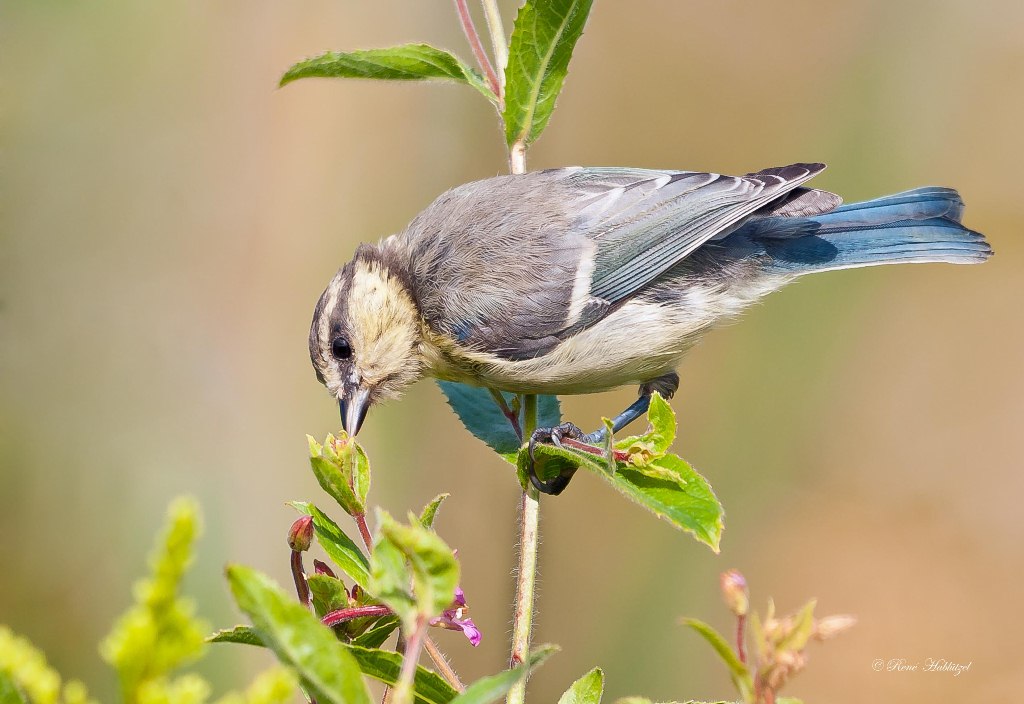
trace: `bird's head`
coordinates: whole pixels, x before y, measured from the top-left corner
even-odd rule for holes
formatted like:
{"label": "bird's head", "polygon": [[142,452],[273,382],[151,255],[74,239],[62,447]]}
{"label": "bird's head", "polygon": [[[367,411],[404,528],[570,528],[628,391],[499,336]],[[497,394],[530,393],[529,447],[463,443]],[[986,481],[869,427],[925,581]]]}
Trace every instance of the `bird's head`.
{"label": "bird's head", "polygon": [[357,250],[355,258],[335,275],[320,298],[314,312],[309,339],[310,357],[317,376],[339,403],[343,428],[353,436],[357,433],[369,407],[379,400],[397,397],[404,388],[422,376],[424,367],[420,349],[421,333],[419,313],[407,279],[400,268],[386,261],[379,248],[365,245]]}

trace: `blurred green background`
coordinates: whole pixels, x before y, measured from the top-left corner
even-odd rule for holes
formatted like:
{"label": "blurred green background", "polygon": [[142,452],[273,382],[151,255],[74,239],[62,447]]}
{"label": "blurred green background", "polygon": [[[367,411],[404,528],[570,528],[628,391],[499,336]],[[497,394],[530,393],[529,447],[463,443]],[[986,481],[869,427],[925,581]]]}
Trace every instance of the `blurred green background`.
{"label": "blurred green background", "polygon": [[[707,338],[681,368],[679,451],[708,476],[728,511],[722,554],[718,556],[623,500],[595,477],[581,476],[564,496],[544,502],[538,638],[564,647],[531,683],[534,701],[547,703],[594,663],[606,668],[609,695],[643,694],[658,700],[729,696],[729,682],[711,652],[676,621],[688,614],[730,627],[717,593],[717,573],[731,566],[745,571],[759,606],[772,594],[785,611],[816,595],[821,613],[853,612],[861,621],[850,635],[810,651],[811,663],[789,691],[810,701],[1008,701],[1019,698],[1021,630],[1024,360],[1021,157],[1024,152],[1024,5],[1017,0],[751,3],[738,0],[611,2],[598,0],[550,128],[529,156],[531,169],[571,164],[665,167],[740,173],[796,161],[826,161],[832,168],[814,182],[853,201],[926,184],[957,186],[968,204],[966,222],[989,236],[998,255],[982,267],[888,267],[808,277]],[[171,496],[194,493],[204,506],[207,528],[191,584],[203,615],[219,626],[237,623],[220,572],[227,561],[249,562],[287,584],[287,499],[323,497],[307,468],[305,432],[321,437],[338,426],[337,410],[313,376],[305,349],[309,318],[321,288],[358,243],[395,232],[446,187],[506,170],[499,127],[488,103],[466,87],[307,80],[277,91],[276,78],[294,60],[323,51],[429,41],[470,57],[449,2],[186,0],[171,2],[6,0],[0,7],[2,186],[0,277],[0,620],[35,641],[64,674],[84,678],[109,701],[115,688],[94,647],[123,607]],[[398,402],[373,411],[362,437],[376,468],[371,499],[398,515],[450,490],[437,527],[463,558],[465,589],[485,641],[474,651],[455,633],[437,637],[467,678],[499,670],[506,660],[517,487],[509,470],[461,428],[434,385],[425,381]],[[267,664],[264,655],[220,645],[202,667],[224,688]],[[875,658],[972,660],[965,674],[873,672]],[[566,401],[567,416],[588,428],[633,397],[627,391]]]}

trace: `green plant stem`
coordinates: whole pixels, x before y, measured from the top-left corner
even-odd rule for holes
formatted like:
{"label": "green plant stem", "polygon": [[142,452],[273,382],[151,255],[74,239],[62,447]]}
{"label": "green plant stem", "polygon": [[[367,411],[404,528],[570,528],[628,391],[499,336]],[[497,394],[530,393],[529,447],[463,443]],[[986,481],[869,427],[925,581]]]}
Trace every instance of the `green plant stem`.
{"label": "green plant stem", "polygon": [[422,647],[427,625],[426,618],[419,616],[415,625],[407,640],[405,652],[398,680],[393,691],[391,700],[392,704],[413,704],[413,685],[420,652]]}
{"label": "green plant stem", "polygon": [[[526,661],[529,654],[533,617],[539,541],[539,492],[530,485],[521,495],[516,595],[514,614],[510,667],[515,667]],[[537,427],[537,396],[530,394],[522,397],[524,438],[529,438]],[[527,674],[508,693],[507,704],[524,704]]]}
{"label": "green plant stem", "polygon": [[496,0],[481,0],[494,52],[496,72],[501,90],[498,97],[503,97],[505,81],[505,71],[508,60],[508,41],[506,37],[500,13]]}
{"label": "green plant stem", "polygon": [[439,674],[447,680],[449,684],[459,692],[465,691],[465,686],[456,672],[449,662],[446,655],[441,651],[429,635],[424,635],[424,648],[436,666]]}

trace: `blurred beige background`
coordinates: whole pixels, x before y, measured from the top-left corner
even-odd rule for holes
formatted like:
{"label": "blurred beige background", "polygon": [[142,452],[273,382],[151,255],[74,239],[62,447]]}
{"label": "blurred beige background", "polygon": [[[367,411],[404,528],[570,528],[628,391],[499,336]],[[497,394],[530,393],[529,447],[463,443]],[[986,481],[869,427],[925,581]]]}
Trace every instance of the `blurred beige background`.
{"label": "blurred beige background", "polygon": [[[564,648],[532,681],[533,702],[548,702],[595,663],[606,669],[609,697],[641,693],[657,700],[731,696],[727,677],[709,650],[676,622],[684,614],[731,626],[717,595],[717,573],[731,566],[746,572],[759,606],[772,594],[786,611],[816,595],[821,613],[854,612],[860,625],[842,640],[810,649],[810,667],[789,690],[811,702],[1009,702],[1020,697],[1022,543],[1024,211],[1019,163],[1024,147],[1024,5],[1014,0],[913,0],[836,3],[598,1],[552,124],[530,155],[530,167],[609,164],[744,172],[795,161],[823,160],[832,167],[814,183],[855,200],[926,184],[955,185],[965,196],[969,226],[989,234],[998,255],[983,267],[886,267],[807,278],[708,338],[681,368],[679,451],[710,478],[728,512],[722,555],[714,555],[584,475],[563,497],[545,501],[538,638]],[[246,1],[7,0],[2,7],[2,253],[0,259],[0,618],[44,648],[58,667],[109,699],[115,688],[94,647],[122,608],[170,497],[194,493],[204,506],[207,528],[189,590],[218,627],[238,622],[220,575],[227,560],[254,564],[287,584],[288,498],[323,498],[306,465],[304,433],[322,436],[337,427],[337,410],[315,380],[306,353],[307,326],[317,294],[356,244],[396,231],[445,187],[505,170],[501,139],[490,106],[467,87],[307,81],[276,91],[276,78],[293,60],[325,50],[429,41],[469,56],[449,2]],[[470,679],[502,668],[506,658],[517,487],[508,469],[463,431],[432,383],[421,383],[404,400],[373,412],[362,438],[376,466],[372,499],[397,514],[451,490],[437,526],[464,560],[464,585],[485,641],[475,652],[454,633],[438,638]],[[203,666],[223,690],[266,664],[264,656],[222,645]],[[872,672],[875,658],[971,660],[963,675]],[[587,427],[633,396],[628,391],[566,402],[569,417]]]}

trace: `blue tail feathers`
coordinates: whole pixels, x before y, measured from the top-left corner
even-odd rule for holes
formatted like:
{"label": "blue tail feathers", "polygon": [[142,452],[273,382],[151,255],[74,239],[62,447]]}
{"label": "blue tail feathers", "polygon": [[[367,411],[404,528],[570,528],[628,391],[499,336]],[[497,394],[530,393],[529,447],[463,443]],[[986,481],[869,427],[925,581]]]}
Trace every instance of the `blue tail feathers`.
{"label": "blue tail feathers", "polygon": [[826,213],[804,218],[769,217],[752,219],[721,243],[750,249],[767,258],[766,268],[771,272],[795,274],[895,263],[943,262],[950,263],[981,263],[991,256],[992,250],[983,235],[966,228],[960,223],[964,205],[956,191],[948,188],[926,187],[863,202],[844,205]]}

